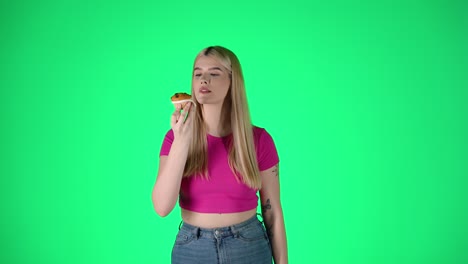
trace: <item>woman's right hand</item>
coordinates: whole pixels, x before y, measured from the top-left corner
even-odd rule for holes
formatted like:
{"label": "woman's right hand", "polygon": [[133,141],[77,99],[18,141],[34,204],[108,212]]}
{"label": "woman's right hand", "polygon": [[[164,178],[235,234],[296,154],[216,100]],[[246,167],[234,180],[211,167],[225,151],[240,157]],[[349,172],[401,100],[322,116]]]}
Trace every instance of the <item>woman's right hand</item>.
{"label": "woman's right hand", "polygon": [[192,139],[193,133],[193,121],[195,113],[194,112],[194,107],[191,102],[188,102],[183,109],[183,111],[181,114],[181,105],[177,103],[176,109],[172,115],[171,120],[171,127],[173,131],[174,135],[174,140],[180,141],[185,144],[189,145]]}
{"label": "woman's right hand", "polygon": [[179,103],[171,117],[171,127],[173,131],[174,137],[168,156],[160,156],[159,166],[157,179],[154,188],[153,186],[152,198],[155,211],[161,216],[167,216],[173,209],[179,196],[181,183],[188,154],[192,138],[195,114],[195,106],[191,103],[187,103],[181,114],[181,108]]}

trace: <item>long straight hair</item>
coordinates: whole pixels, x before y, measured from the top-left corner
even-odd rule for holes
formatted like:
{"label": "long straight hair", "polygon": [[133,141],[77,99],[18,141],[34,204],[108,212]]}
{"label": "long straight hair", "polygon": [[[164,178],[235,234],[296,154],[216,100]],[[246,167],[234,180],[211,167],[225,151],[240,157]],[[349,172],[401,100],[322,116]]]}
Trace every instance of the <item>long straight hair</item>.
{"label": "long straight hair", "polygon": [[[200,56],[209,56],[215,59],[219,62],[227,69],[231,76],[231,85],[223,103],[221,120],[225,122],[229,122],[232,130],[232,136],[228,142],[229,151],[229,155],[228,159],[230,167],[239,182],[241,181],[251,188],[256,189],[261,189],[261,183],[260,174],[257,161],[253,135],[253,129],[248,105],[243,76],[240,63],[236,55],[232,51],[220,46],[212,46],[202,50],[197,56],[194,63]],[[184,177],[188,177],[197,174],[201,174],[205,179],[209,179],[208,170],[207,139],[207,133],[206,126],[203,119],[202,106],[194,99],[196,106],[193,130],[193,139],[190,145],[187,161],[184,170]],[[192,85],[192,95],[195,94]]]}

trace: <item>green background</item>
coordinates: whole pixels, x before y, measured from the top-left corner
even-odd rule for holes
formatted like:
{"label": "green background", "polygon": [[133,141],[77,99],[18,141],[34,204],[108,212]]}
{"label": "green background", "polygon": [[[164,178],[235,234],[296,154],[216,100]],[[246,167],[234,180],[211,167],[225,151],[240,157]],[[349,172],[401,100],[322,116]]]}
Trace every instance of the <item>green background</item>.
{"label": "green background", "polygon": [[275,139],[281,162],[281,194],[286,223],[290,263],[468,263],[468,159],[467,136],[468,9],[465,1],[232,1],[228,2],[166,1],[50,1],[1,1],[0,10],[1,202],[0,263],[168,263],[180,219],[178,206],[167,218],[160,218],[153,210],[151,193],[158,168],[158,156],[163,137],[169,128],[172,105],[168,98],[175,92],[190,91],[192,62],[196,54],[207,45],[227,46],[238,55],[244,71],[253,124],[266,128]]}

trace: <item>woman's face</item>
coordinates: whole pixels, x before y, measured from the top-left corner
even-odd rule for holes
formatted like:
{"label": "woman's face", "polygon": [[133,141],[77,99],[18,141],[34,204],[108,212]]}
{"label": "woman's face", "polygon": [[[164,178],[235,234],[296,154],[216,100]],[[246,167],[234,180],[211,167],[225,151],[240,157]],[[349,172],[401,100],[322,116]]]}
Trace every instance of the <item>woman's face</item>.
{"label": "woman's face", "polygon": [[193,72],[192,83],[193,92],[197,101],[201,104],[222,104],[230,87],[231,83],[230,73],[228,71],[223,65],[214,58],[210,56],[201,55],[196,60]]}

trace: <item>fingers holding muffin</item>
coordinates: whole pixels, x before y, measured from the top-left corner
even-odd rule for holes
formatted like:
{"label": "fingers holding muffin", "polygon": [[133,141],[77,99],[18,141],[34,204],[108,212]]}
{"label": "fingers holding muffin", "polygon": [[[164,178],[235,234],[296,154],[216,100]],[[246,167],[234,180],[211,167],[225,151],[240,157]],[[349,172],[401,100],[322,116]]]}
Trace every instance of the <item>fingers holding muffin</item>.
{"label": "fingers holding muffin", "polygon": [[183,108],[190,102],[195,105],[191,95],[186,93],[175,93],[171,98],[171,100],[175,107],[176,107],[176,109],[179,104],[181,108]]}

